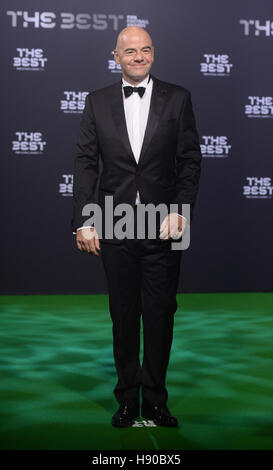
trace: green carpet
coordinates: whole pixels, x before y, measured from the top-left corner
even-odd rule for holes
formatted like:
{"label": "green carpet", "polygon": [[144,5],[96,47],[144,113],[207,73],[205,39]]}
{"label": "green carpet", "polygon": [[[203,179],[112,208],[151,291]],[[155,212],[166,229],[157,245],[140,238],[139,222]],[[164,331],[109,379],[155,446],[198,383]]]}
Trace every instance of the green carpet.
{"label": "green carpet", "polygon": [[179,294],[177,298],[179,307],[175,315],[174,337],[167,377],[167,386],[169,394],[168,406],[172,413],[178,417],[180,425],[177,429],[158,427],[137,426],[123,429],[112,428],[111,417],[118,407],[113,391],[117,380],[112,351],[112,325],[108,309],[108,295],[0,296],[1,333],[0,356],[0,420],[0,449],[166,449],[273,449],[273,334],[273,293],[251,293],[246,294]]}

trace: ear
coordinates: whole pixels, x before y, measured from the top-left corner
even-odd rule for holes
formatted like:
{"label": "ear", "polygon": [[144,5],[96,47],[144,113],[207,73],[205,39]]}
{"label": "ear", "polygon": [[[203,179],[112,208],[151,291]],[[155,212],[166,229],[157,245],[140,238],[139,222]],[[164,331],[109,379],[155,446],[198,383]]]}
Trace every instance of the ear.
{"label": "ear", "polygon": [[153,51],[152,60],[153,63],[154,61],[154,46],[152,50]]}
{"label": "ear", "polygon": [[118,54],[117,49],[113,49],[115,50],[112,52],[114,52],[114,56],[117,64],[120,64],[119,58]]}

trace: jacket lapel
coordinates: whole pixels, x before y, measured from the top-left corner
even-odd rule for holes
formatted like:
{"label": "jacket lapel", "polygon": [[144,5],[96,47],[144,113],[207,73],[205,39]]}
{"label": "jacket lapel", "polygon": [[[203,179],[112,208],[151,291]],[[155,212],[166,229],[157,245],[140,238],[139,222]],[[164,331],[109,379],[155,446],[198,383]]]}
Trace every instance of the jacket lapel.
{"label": "jacket lapel", "polygon": [[153,86],[150,105],[145,133],[138,164],[135,159],[130,143],[127,127],[123,103],[122,88],[121,81],[115,85],[114,94],[111,104],[112,115],[118,131],[125,148],[132,159],[135,165],[139,165],[143,160],[150,143],[155,132],[163,112],[165,100],[166,100],[167,91],[162,82],[151,75],[153,82]]}
{"label": "jacket lapel", "polygon": [[123,143],[126,150],[130,156],[133,160],[136,166],[137,165],[130,143],[129,137],[127,129],[126,121],[123,103],[122,88],[122,81],[115,84],[115,86],[112,100],[111,101],[111,109],[114,121],[116,125],[118,135],[119,135]]}
{"label": "jacket lapel", "polygon": [[145,132],[141,151],[138,164],[144,161],[143,160],[150,143],[155,133],[161,117],[163,113],[164,105],[167,94],[167,91],[164,86],[162,82],[151,75],[151,77],[153,80],[153,86],[151,98],[150,107],[148,115],[147,124]]}

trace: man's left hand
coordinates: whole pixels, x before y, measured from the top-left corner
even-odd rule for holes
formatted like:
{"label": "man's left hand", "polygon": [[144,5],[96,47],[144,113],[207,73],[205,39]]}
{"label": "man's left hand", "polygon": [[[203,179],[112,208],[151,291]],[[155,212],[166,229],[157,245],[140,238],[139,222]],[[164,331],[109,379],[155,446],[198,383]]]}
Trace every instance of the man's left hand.
{"label": "man's left hand", "polygon": [[177,239],[181,237],[185,229],[187,221],[182,217],[175,213],[171,213],[166,216],[161,225],[159,238],[163,240],[167,240],[171,238],[173,239]]}

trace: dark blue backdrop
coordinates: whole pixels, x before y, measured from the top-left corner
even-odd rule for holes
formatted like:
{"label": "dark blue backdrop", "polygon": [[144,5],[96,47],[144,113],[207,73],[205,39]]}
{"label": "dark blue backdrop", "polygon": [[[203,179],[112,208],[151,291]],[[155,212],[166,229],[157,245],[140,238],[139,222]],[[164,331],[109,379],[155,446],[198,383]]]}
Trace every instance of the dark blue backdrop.
{"label": "dark blue backdrop", "polygon": [[179,291],[190,292],[247,291],[272,291],[272,186],[273,162],[272,155],[273,125],[272,79],[273,3],[268,1],[188,0],[140,0],[136,2],[117,0],[46,1],[10,1],[1,2],[2,66],[5,73],[1,88],[3,95],[2,129],[6,131],[1,147],[2,239],[1,245],[3,274],[1,285],[1,293],[105,293],[107,286],[101,260],[78,250],[70,228],[72,212],[73,164],[81,114],[86,93],[120,80],[121,74],[113,61],[113,50],[118,32],[130,23],[146,27],[152,38],[155,48],[155,61],[151,71],[158,78],[187,87],[191,91],[203,156],[201,181],[191,232],[191,246],[183,255]]}

